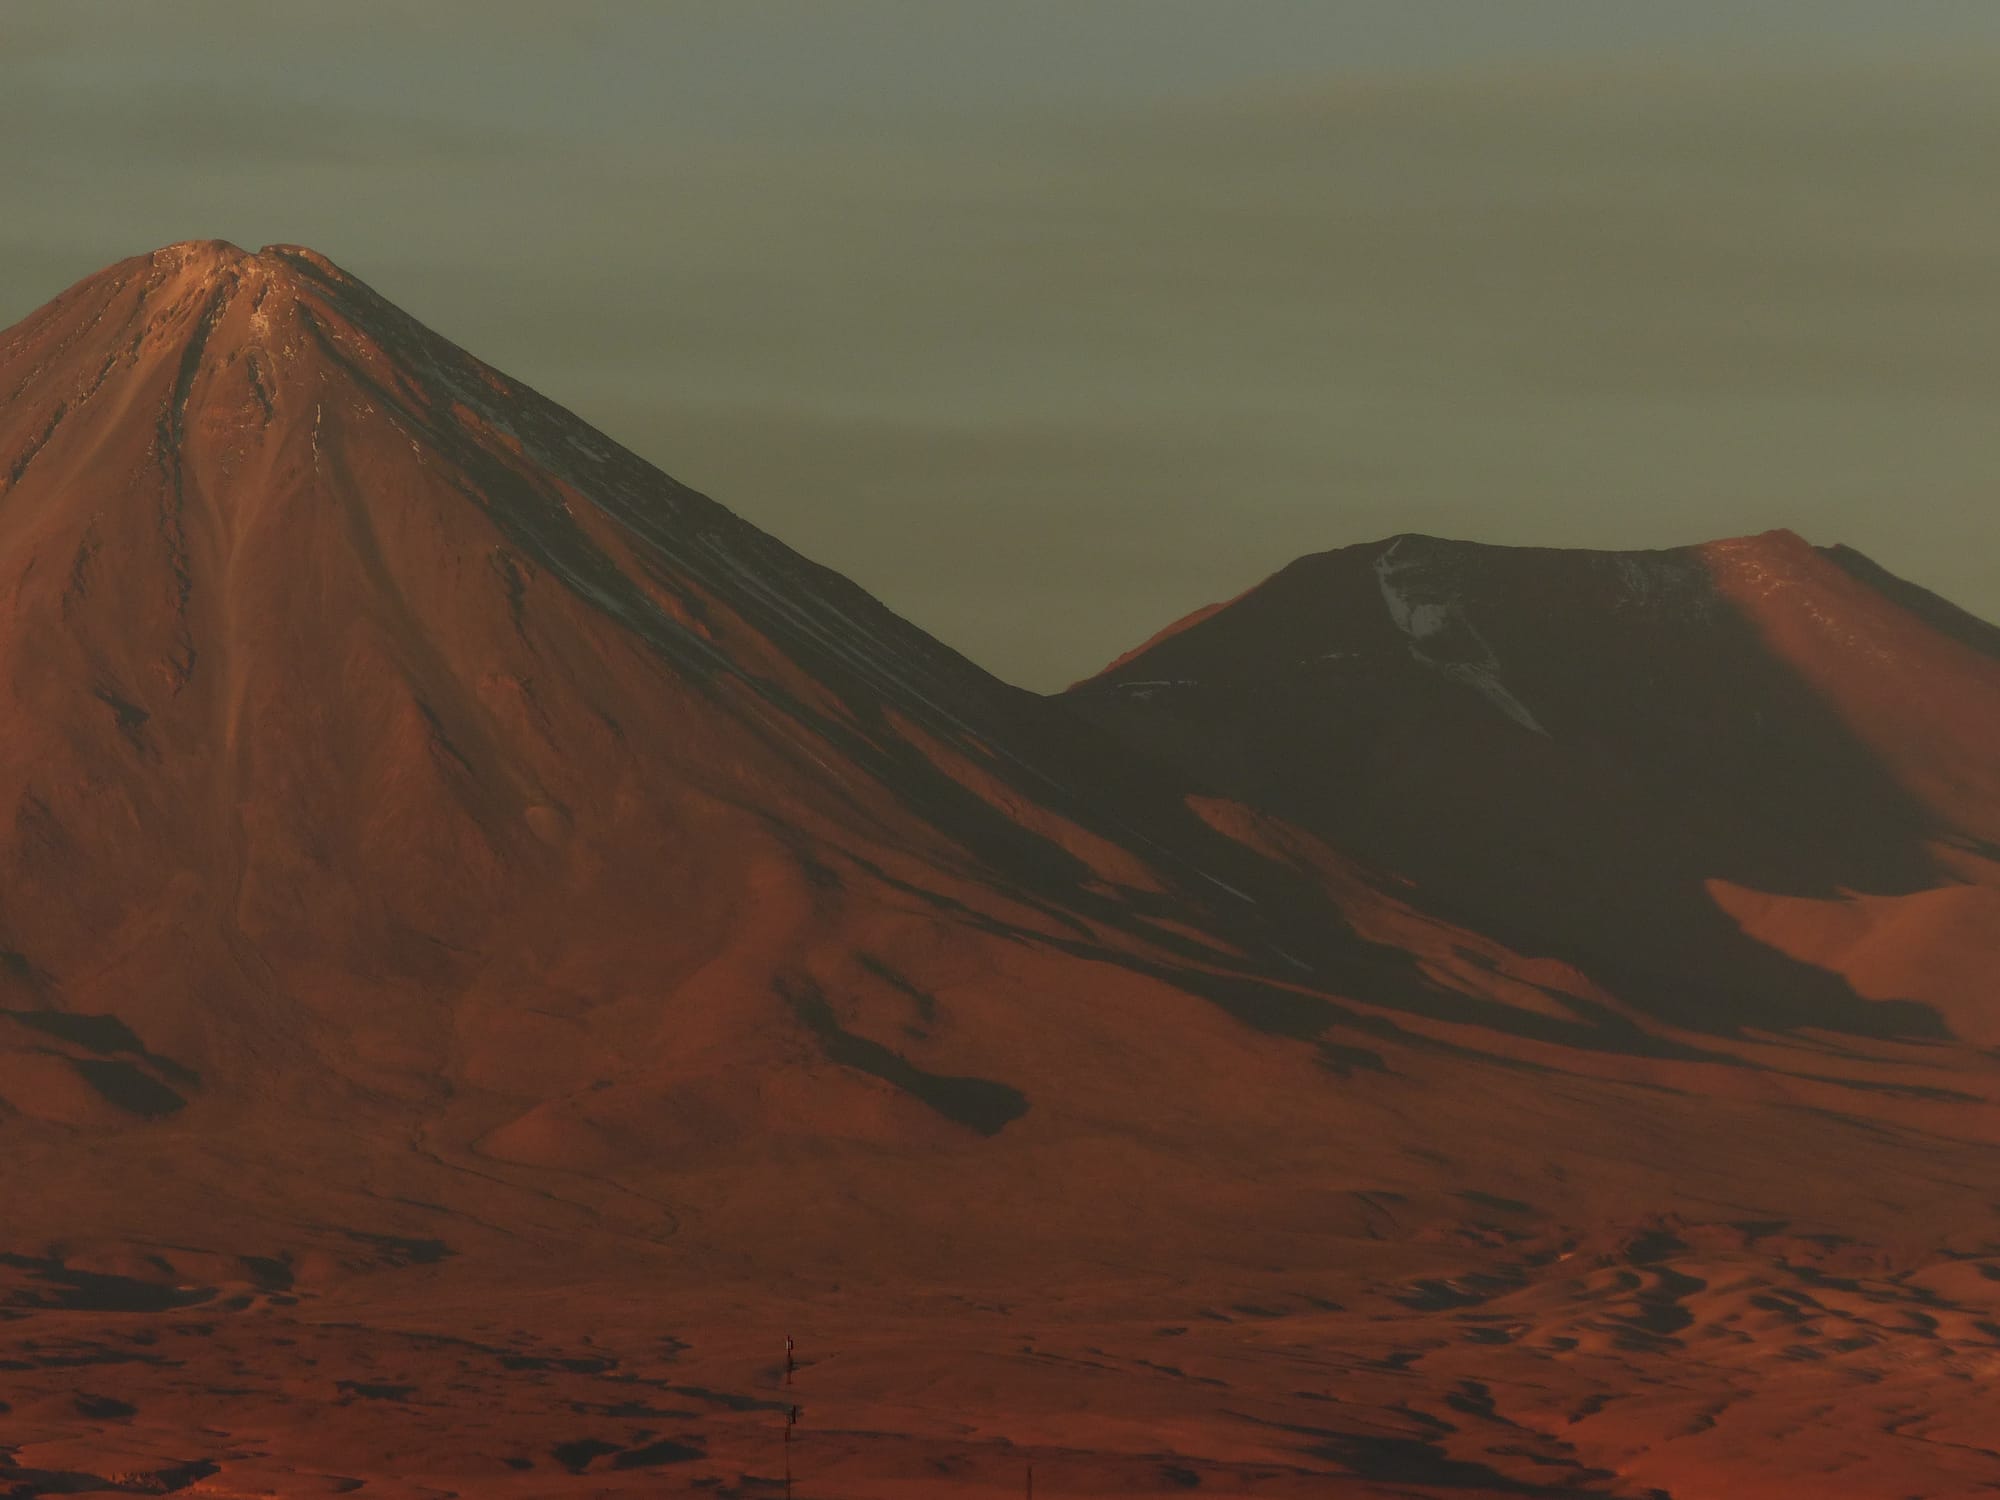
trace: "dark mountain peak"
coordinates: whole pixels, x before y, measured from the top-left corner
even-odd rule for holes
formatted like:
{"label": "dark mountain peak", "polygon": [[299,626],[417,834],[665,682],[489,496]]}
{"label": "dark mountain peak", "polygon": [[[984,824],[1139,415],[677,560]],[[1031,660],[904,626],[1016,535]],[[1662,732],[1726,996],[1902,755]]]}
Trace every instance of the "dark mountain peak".
{"label": "dark mountain peak", "polygon": [[1357,573],[1363,568],[1412,576],[1424,574],[1455,579],[1470,587],[1499,590],[1525,583],[1539,588],[1564,578],[1587,590],[1595,589],[1594,579],[1622,580],[1636,595],[1648,594],[1647,580],[1680,577],[1713,558],[1756,560],[1789,568],[1808,566],[1821,550],[1791,529],[1775,528],[1767,531],[1663,548],[1591,548],[1499,543],[1414,532],[1398,533],[1381,539],[1305,555],[1272,576],[1274,580],[1293,574],[1334,578]]}
{"label": "dark mountain peak", "polygon": [[[1662,549],[1594,549],[1496,544],[1410,532],[1302,556],[1236,598],[1195,611],[1071,689],[1078,692],[1114,682],[1171,680],[1229,670],[1257,673],[1391,645],[1420,659],[1436,657],[1453,640],[1476,657],[1487,654],[1470,641],[1474,634],[1510,633],[1523,623],[1566,621],[1578,646],[1595,621],[1629,629],[1717,628],[1730,613],[1726,597],[1782,589],[1810,594],[1829,610],[1850,580],[1891,576],[1848,548],[1818,548],[1791,529],[1781,529]],[[1537,649],[1561,648],[1562,639],[1544,636]]]}
{"label": "dark mountain peak", "polygon": [[1853,1003],[1802,969],[1789,972],[1717,909],[1715,890],[1733,887],[1822,898],[1844,890],[1910,894],[1967,865],[1964,855],[1999,842],[2000,634],[1844,547],[1818,548],[1791,530],[1779,530],[1650,552],[1501,547],[1409,534],[1302,558],[1227,605],[1197,613],[1070,692],[1080,710],[1136,745],[1159,746],[1224,793],[1279,814],[1376,866],[1412,876],[1455,917],[1529,951],[1557,951],[1620,993],[1695,1025],[1820,1020],[1853,1028],[1925,1024],[1906,1011]]}

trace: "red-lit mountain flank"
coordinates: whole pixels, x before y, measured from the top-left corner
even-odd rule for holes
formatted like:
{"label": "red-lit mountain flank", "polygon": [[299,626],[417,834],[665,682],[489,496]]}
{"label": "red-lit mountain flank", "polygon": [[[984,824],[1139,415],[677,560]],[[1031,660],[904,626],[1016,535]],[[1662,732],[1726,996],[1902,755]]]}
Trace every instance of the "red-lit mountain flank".
{"label": "red-lit mountain flank", "polygon": [[1047,1495],[1959,1495],[2000,1483],[1982,1392],[2000,1353],[1993,974],[2000,947],[2000,659],[1992,630],[1851,555],[1778,535],[1665,554],[1535,553],[1409,539],[1307,559],[1054,700],[1007,688],[869,598],[426,330],[312,251],[201,243],[118,264],[0,337],[0,1492],[539,1496],[679,1492],[820,1497],[952,1496]]}

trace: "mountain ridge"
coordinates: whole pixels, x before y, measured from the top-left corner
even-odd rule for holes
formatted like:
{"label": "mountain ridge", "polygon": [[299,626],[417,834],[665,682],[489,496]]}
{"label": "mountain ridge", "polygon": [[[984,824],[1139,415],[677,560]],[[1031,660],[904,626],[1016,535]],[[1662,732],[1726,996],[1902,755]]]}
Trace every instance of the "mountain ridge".
{"label": "mountain ridge", "polygon": [[[1901,896],[1960,881],[1990,885],[1977,860],[1994,846],[2000,677],[1975,622],[1843,549],[1819,549],[1786,530],[1681,548],[1635,553],[1496,547],[1409,536],[1303,557],[1221,610],[1205,610],[1068,694],[1094,720],[1168,753],[1209,786],[1291,819],[1375,866],[1413,876],[1454,920],[1579,964],[1615,991],[1688,1019],[1688,997],[1710,989],[1709,1024],[1838,1014],[1865,1030],[1897,1014],[1878,997],[1855,1011],[1809,972],[1774,962],[1771,946],[1739,934],[1708,882],[1826,901],[1845,891]],[[1930,1028],[1908,1007],[1893,1024]],[[1784,993],[1815,996],[1788,1011]],[[1524,883],[1514,853],[1534,862]]]}
{"label": "mountain ridge", "polygon": [[1907,1428],[1977,1435],[2000,1287],[2000,1077],[1981,966],[1995,945],[1984,655],[1858,572],[1782,541],[1692,550],[1661,575],[1414,539],[1324,556],[1160,639],[1095,686],[1048,699],[1006,686],[868,597],[420,325],[310,251],[194,242],[112,266],[0,337],[0,1194],[0,1483],[23,1497],[132,1486],[248,1493],[654,1494],[668,1477],[724,1494],[772,1493],[783,1454],[825,1495],[1014,1494],[1027,1461],[1060,1493],[1741,1494],[1777,1465],[1858,1496],[2000,1481],[2000,1459],[1968,1438],[1909,1461]]}

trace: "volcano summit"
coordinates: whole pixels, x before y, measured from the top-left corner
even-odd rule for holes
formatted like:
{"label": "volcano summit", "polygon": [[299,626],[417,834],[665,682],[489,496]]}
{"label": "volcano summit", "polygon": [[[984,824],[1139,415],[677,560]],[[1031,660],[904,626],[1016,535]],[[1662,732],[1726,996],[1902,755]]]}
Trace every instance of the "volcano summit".
{"label": "volcano summit", "polygon": [[424,328],[313,251],[202,242],[121,262],[0,336],[0,1476],[8,1493],[479,1495],[781,1494],[913,1496],[1047,1495],[1957,1496],[2000,1485],[1982,1392],[2000,1356],[2000,1068],[2000,634],[1849,553],[1778,533],[1660,554],[1545,553],[1408,537],[1306,559],[1053,699],[1002,684],[865,595]]}

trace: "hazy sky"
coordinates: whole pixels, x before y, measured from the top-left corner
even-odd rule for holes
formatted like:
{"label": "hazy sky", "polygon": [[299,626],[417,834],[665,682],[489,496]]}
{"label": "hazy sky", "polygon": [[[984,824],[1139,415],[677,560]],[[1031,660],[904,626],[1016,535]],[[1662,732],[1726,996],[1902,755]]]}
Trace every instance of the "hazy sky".
{"label": "hazy sky", "polygon": [[2000,609],[2000,2],[1975,0],[605,0],[0,0],[0,326],[111,260],[187,237],[309,242],[460,343],[539,388],[1016,682],[1059,686],[1207,600],[1235,593],[1298,554],[1409,529],[1509,543],[1653,547],[1788,524],[1817,541],[1843,540],[1992,619]]}

